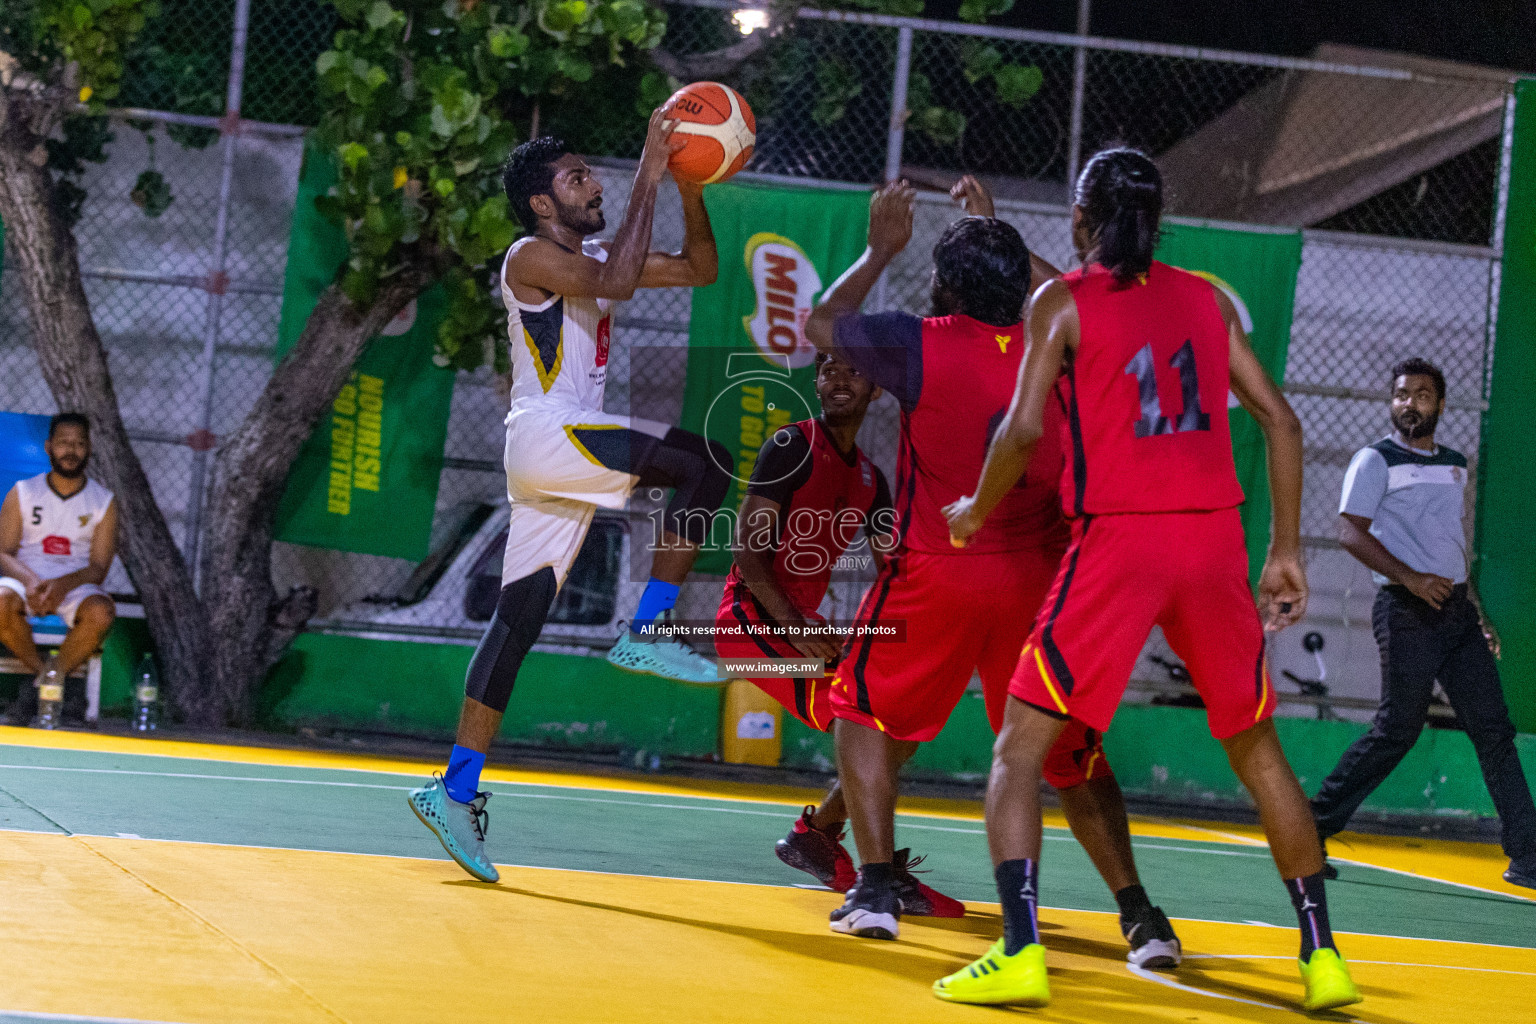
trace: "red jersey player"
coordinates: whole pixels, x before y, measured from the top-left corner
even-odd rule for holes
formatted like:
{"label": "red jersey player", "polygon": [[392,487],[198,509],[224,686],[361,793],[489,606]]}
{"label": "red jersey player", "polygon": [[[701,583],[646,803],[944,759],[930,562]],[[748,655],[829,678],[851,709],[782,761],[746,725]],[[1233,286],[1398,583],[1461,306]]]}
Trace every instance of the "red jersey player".
{"label": "red jersey player", "polygon": [[[980,673],[991,724],[1000,726],[1009,676],[1069,538],[1059,506],[1060,451],[1042,451],[977,546],[962,552],[951,547],[941,507],[964,492],[979,471],[989,438],[1004,415],[1024,349],[1019,318],[1032,275],[1054,276],[1054,268],[1032,257],[1015,228],[992,217],[991,197],[969,176],[951,192],[975,214],[951,225],[934,249],[933,318],[893,312],[859,317],[857,310],[880,273],[910,239],[913,193],[901,183],[879,190],[872,201],[868,250],[824,295],[807,323],[807,336],[824,351],[834,351],[896,397],[903,412],[895,502],[899,543],[862,603],[855,625],[866,630],[849,641],[831,691],[840,775],[862,864],[857,885],[832,917],[832,930],[873,938],[895,938],[899,928],[901,859],[893,848],[898,769],[918,746],[939,733],[975,673]],[[1052,752],[1046,777],[1059,791],[1068,822],[1118,899],[1133,964],[1175,967],[1180,954],[1178,941],[1162,912],[1151,905],[1137,878],[1123,802],[1095,731],[1079,726],[1065,732]],[[904,640],[877,640],[872,629],[889,625],[905,632]]]}
{"label": "red jersey player", "polygon": [[[842,645],[830,634],[805,634],[806,627],[826,623],[817,612],[838,560],[863,531],[877,567],[892,547],[895,521],[887,478],[854,443],[869,404],[881,391],[844,360],[821,352],[816,358],[816,388],[822,409],[821,417],[784,427],[765,443],[757,460],[739,516],[735,555],[716,620],[716,649],[721,659],[819,659],[835,665]],[[854,884],[854,865],[840,842],[847,816],[840,784],[835,780],[821,804],[807,809],[775,851],[785,863],[809,873],[836,892],[844,892]],[[830,674],[797,677],[763,676],[751,680],[807,726],[822,731],[831,728]],[[897,891],[908,914],[963,917],[964,905],[929,888],[912,875],[906,850],[898,853]]]}
{"label": "red jersey player", "polygon": [[[1072,524],[1072,543],[1013,675],[987,796],[987,827],[1004,917],[1004,936],[983,958],[934,984],[938,997],[958,1002],[1045,1005],[1050,993],[1036,923],[1041,827],[1038,785],[1044,759],[1069,718],[1107,730],[1150,627],[1160,624],[1206,703],[1211,728],[1253,798],[1300,923],[1306,1010],[1333,1008],[1360,1000],[1329,931],[1320,843],[1307,804],[1270,721],[1275,702],[1265,666],[1263,633],[1295,622],[1303,612],[1308,590],[1298,548],[1303,446],[1299,421],[1253,354],[1232,303],[1205,280],[1153,260],[1162,205],[1162,178],[1150,158],[1135,149],[1115,148],[1096,154],[1076,183],[1072,234],[1084,267],[1040,288],[1025,317],[1031,343],[1003,429],[994,438],[974,494],[946,507],[952,538],[960,545],[985,541],[989,515],[1005,506],[1035,447],[1047,442],[1049,409],[1064,408],[1070,449],[1061,495]],[[1248,584],[1238,485],[1225,410],[1228,387],[1265,431],[1274,509],[1274,534],[1259,585],[1261,618]]]}

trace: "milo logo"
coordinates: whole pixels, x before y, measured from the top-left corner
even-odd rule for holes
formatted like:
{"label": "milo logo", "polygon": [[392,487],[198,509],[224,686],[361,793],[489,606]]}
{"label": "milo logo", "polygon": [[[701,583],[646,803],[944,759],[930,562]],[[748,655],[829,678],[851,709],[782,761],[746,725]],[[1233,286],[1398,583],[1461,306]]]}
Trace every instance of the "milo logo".
{"label": "milo logo", "polygon": [[754,314],[743,318],[743,323],[758,352],[780,366],[786,359],[791,368],[808,367],[814,360],[815,348],[804,336],[804,325],[811,312],[814,298],[823,289],[820,277],[813,263],[796,243],[781,235],[764,232],[752,235],[745,246],[744,258],[757,297]]}

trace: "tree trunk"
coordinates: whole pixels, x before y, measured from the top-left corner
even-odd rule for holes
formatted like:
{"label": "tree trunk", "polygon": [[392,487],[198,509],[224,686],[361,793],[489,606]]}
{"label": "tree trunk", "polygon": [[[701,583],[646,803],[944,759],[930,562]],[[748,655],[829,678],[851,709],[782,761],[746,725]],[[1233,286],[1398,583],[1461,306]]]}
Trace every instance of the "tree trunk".
{"label": "tree trunk", "polygon": [[83,287],[74,235],[55,212],[53,175],[33,159],[39,142],[19,117],[7,117],[0,110],[0,209],[24,291],[41,371],[60,409],[84,412],[92,421],[93,472],[114,492],[119,511],[119,548],[142,599],[148,625],[160,655],[170,698],[189,721],[207,725],[206,702],[211,693],[208,621],[195,593],[188,569],[173,539],[122,422],[104,350]]}
{"label": "tree trunk", "polygon": [[220,443],[215,464],[214,481],[207,509],[202,580],[213,638],[213,672],[220,705],[239,722],[248,715],[253,692],[267,666],[262,655],[271,645],[275,597],[269,565],[275,514],[290,470],[303,444],[335,400],[365,346],[409,302],[441,274],[443,268],[428,255],[417,254],[387,281],[372,305],[360,311],[333,284],[321,296],[294,348],[283,358],[240,428]]}

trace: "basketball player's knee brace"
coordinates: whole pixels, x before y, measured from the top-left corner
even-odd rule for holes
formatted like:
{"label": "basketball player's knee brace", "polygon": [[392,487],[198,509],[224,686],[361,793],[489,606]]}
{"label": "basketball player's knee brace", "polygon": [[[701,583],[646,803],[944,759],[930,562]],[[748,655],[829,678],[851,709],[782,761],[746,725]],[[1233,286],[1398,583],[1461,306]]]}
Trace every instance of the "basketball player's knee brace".
{"label": "basketball player's knee brace", "polygon": [[526,655],[538,638],[556,594],[557,586],[553,568],[547,567],[503,586],[490,625],[475,652],[466,675],[466,695],[497,712],[505,712],[517,674]]}
{"label": "basketball player's knee brace", "polygon": [[663,518],[666,529],[692,543],[701,544],[707,538],[711,524],[730,488],[731,476],[727,468],[732,465],[731,453],[724,445],[688,431],[675,428],[669,431],[653,457],[658,469],[664,471],[675,491]]}

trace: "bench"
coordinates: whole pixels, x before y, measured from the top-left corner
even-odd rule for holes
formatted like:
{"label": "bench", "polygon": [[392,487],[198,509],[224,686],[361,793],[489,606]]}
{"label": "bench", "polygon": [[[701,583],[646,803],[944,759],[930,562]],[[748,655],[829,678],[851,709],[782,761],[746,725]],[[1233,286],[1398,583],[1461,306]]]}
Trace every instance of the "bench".
{"label": "bench", "polygon": [[[83,677],[85,681],[87,702],[86,719],[87,724],[95,724],[99,718],[102,669],[101,651],[97,651],[82,665],[76,668],[70,675],[76,678]],[[28,622],[32,627],[33,639],[40,649],[61,644],[68,630],[62,619],[56,615],[39,617],[28,617]],[[0,646],[0,673],[10,673],[31,676],[31,671],[8,651]]]}

